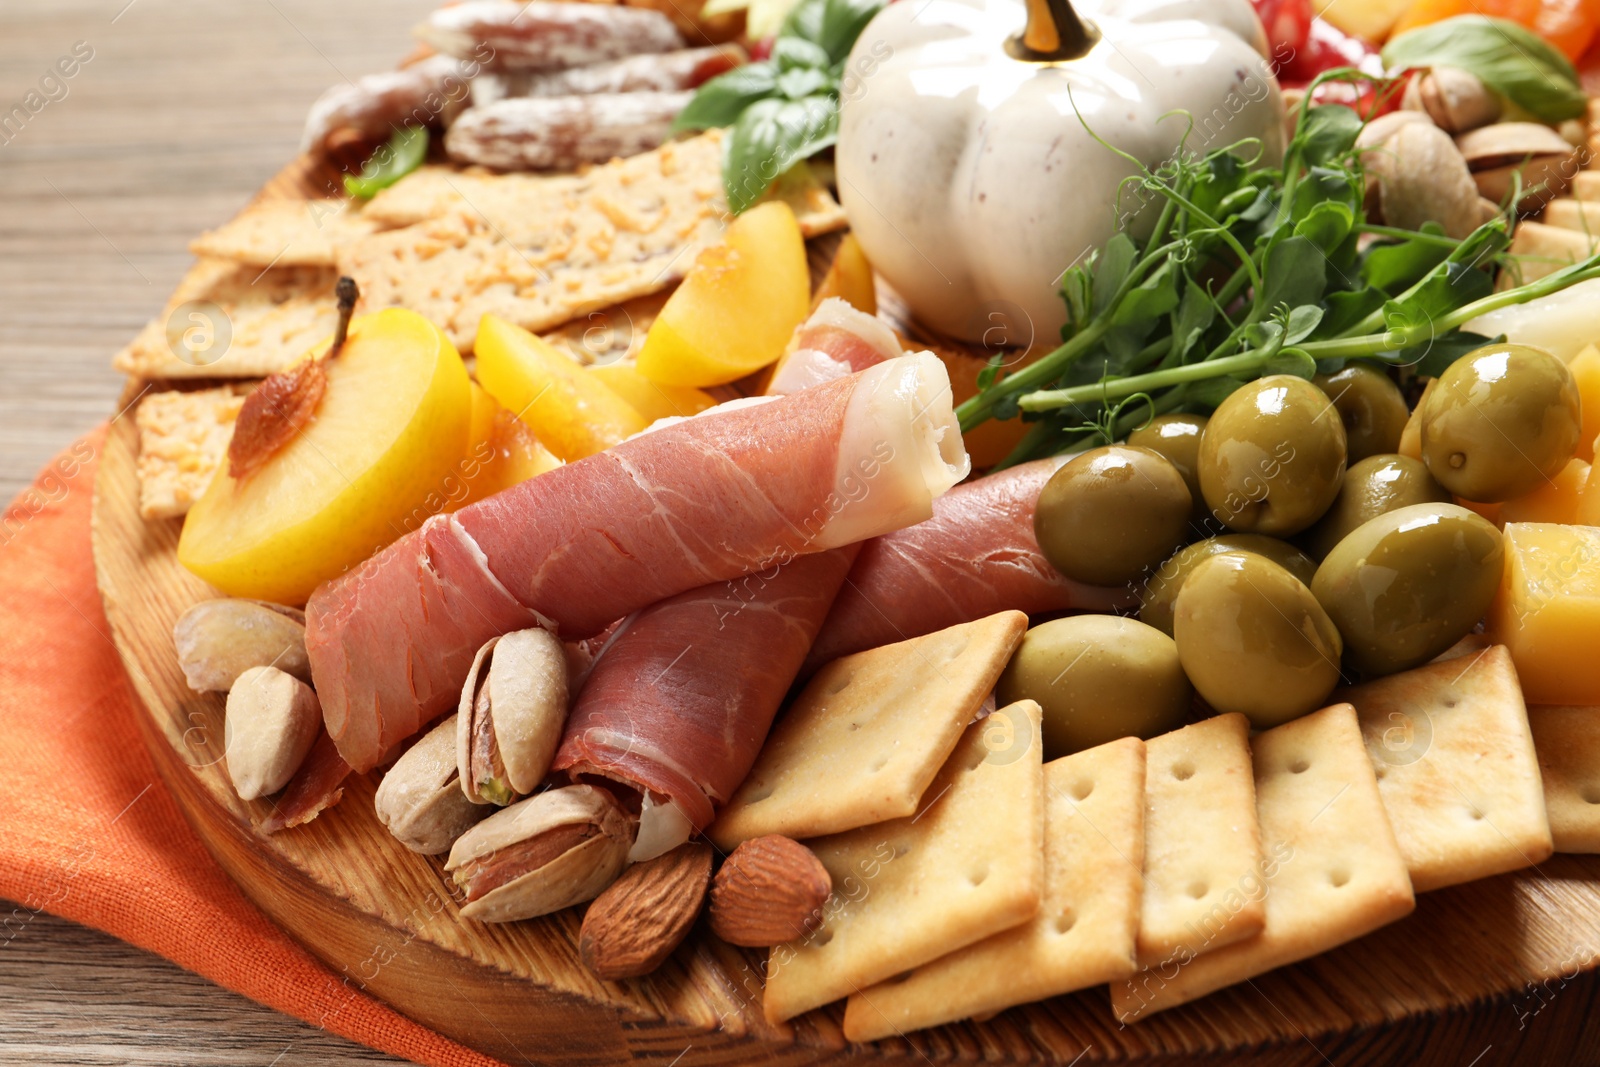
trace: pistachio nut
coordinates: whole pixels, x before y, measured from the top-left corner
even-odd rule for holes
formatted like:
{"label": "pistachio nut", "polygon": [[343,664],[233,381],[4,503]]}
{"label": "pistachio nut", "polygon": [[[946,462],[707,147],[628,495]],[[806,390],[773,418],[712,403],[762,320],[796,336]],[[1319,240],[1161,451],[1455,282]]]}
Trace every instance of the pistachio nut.
{"label": "pistachio nut", "polygon": [[1551,127],[1531,122],[1504,122],[1470,131],[1459,136],[1456,143],[1470,170],[1482,196],[1498,204],[1505,203],[1519,175],[1522,189],[1528,192],[1518,204],[1521,209],[1530,210],[1566,190],[1581,164],[1583,150],[1575,147]]}
{"label": "pistachio nut", "polygon": [[1479,191],[1466,162],[1449,135],[1429,122],[1412,121],[1399,124],[1382,143],[1364,152],[1362,158],[1370,179],[1376,180],[1378,208],[1386,225],[1418,230],[1427,221],[1437,222],[1451,238],[1464,238],[1480,225]]}
{"label": "pistachio nut", "polygon": [[1363,126],[1355,142],[1355,147],[1362,151],[1379,147],[1405,125],[1416,123],[1431,125],[1432,121],[1427,114],[1415,109],[1408,109],[1391,112],[1372,119]]}
{"label": "pistachio nut", "polygon": [[581,784],[545,791],[496,812],[463,834],[452,847],[446,867],[467,896],[462,916],[486,922],[505,922],[538,917],[594,898],[615,880],[626,865],[636,826],[611,793],[596,786]]}
{"label": "pistachio nut", "polygon": [[416,852],[430,856],[446,852],[461,835],[488,814],[488,809],[467,800],[458,784],[456,758],[456,718],[454,714],[436,726],[406,751],[382,778],[373,801],[378,818],[403,845]]}
{"label": "pistachio nut", "polygon": [[305,644],[305,617],[300,610],[257,600],[225,598],[204,601],[190,608],[178,619],[173,631],[179,662],[191,690],[227,692],[246,669],[270,665],[307,683],[312,681]]}
{"label": "pistachio nut", "polygon": [[461,790],[473,803],[505,805],[532,793],[546,776],[558,745],[568,712],[567,662],[562,644],[549,630],[534,628],[494,637],[478,651],[461,694],[457,718],[457,764]]}
{"label": "pistachio nut", "polygon": [[1495,122],[1501,117],[1503,106],[1501,99],[1476,76],[1462,69],[1450,67],[1437,67],[1417,72],[1408,84],[1402,97],[1401,106],[1403,110],[1423,112],[1440,128],[1451,134],[1466,132]]}
{"label": "pistachio nut", "polygon": [[275,667],[259,666],[243,671],[227,694],[225,721],[225,760],[228,773],[241,800],[253,800],[280,791],[298,770],[317,737],[323,722],[319,702],[313,690],[305,683]]}

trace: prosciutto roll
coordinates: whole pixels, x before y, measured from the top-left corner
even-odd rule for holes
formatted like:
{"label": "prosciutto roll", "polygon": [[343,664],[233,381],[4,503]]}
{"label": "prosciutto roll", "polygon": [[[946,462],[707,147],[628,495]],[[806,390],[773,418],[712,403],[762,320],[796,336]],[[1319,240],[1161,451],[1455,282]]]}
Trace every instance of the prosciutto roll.
{"label": "prosciutto roll", "polygon": [[737,404],[643,434],[448,515],[435,516],[356,570],[316,590],[307,606],[307,649],[327,728],[342,756],[358,773],[372,768],[389,748],[453,706],[476,649],[498,633],[545,624],[567,641],[591,636],[619,618],[689,589],[771,567],[773,562],[847,545],[921,521],[931,515],[933,501],[967,474],[968,462],[953,413],[948,377],[937,357],[920,352],[789,397]]}
{"label": "prosciutto roll", "polygon": [[[638,613],[601,655],[572,712],[553,768],[579,780],[596,775],[631,787],[664,812],[659,819],[643,818],[634,859],[646,859],[703,827],[746,776],[860,546],[853,545],[799,558],[766,571],[696,589]],[[902,355],[898,340],[880,321],[832,298],[796,329],[785,360],[768,387],[771,396],[841,378]]]}
{"label": "prosciutto roll", "polygon": [[1089,587],[1064,578],[1042,557],[1033,530],[1035,505],[1041,489],[1067,457],[1053,457],[992,474],[954,489],[935,504],[933,519],[876,539],[864,545],[801,672],[804,677],[840,656],[929,633],[1011,608],[1033,614],[1070,610],[1109,611],[1130,602],[1129,590]]}
{"label": "prosciutto roll", "polygon": [[[856,555],[857,545],[801,557],[780,566],[682,594],[645,610],[622,628],[597,662],[570,715],[552,769],[579,779],[596,775],[669,801],[682,822],[697,830],[709,824],[715,811],[744,779]],[[651,852],[646,826],[642,825],[640,847]],[[686,835],[668,836],[669,847]]]}

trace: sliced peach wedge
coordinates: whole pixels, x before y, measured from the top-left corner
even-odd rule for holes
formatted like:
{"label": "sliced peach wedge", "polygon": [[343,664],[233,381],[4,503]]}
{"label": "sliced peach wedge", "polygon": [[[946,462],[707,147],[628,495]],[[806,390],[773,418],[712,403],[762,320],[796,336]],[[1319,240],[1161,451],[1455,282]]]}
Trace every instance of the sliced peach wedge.
{"label": "sliced peach wedge", "polygon": [[477,383],[472,382],[472,415],[469,445],[462,468],[466,492],[454,494],[450,502],[450,510],[475,502],[561,465],[562,461],[545,448],[530,428],[502,406]]}
{"label": "sliced peach wedge", "polygon": [[703,250],[677,290],[673,292],[651,326],[637,361],[637,370],[647,378],[666,385],[700,387],[731,383],[772,363],[781,356],[794,331],[810,312],[811,292],[804,239],[791,208],[775,200],[755,206],[729,224],[722,243]]}
{"label": "sliced peach wedge", "polygon": [[[310,417],[284,444],[240,479],[226,463],[186,519],[178,547],[179,560],[191,571],[228,595],[292,604],[303,603],[316,586],[354,566],[440,510],[467,450],[472,408],[469,376],[459,355],[445,335],[424,318],[407,310],[391,309],[353,319],[344,346],[322,365],[326,383]],[[321,358],[329,346],[321,346],[305,359]]]}

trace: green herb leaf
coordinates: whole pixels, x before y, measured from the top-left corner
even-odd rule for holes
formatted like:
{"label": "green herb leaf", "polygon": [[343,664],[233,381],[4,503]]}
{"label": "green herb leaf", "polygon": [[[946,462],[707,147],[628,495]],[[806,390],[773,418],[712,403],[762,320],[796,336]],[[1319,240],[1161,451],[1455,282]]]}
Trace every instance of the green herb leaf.
{"label": "green herb leaf", "polygon": [[[1437,242],[1412,239],[1395,243],[1375,245],[1367,253],[1362,266],[1362,276],[1368,285],[1394,295],[1413,285],[1449,256],[1452,248]],[[1423,225],[1421,232],[1443,236],[1443,229],[1436,223],[1428,222]]]}
{"label": "green herb leaf", "polygon": [[1554,123],[1585,115],[1589,102],[1572,64],[1558,51],[1533,32],[1514,22],[1477,15],[1461,15],[1403,33],[1389,41],[1382,51],[1382,60],[1390,68],[1449,66],[1467,70],[1505,98],[1545,122]]}
{"label": "green herb leaf", "polygon": [[394,132],[388,142],[379,148],[365,163],[360,175],[344,175],[344,186],[349,196],[358,199],[369,199],[421,166],[426,156],[429,140],[428,129],[418,126],[408,126]]}
{"label": "green herb leaf", "polygon": [[1304,236],[1293,236],[1285,239],[1271,249],[1262,271],[1264,280],[1263,290],[1256,298],[1269,309],[1284,303],[1293,307],[1319,302],[1326,286],[1326,255]]}
{"label": "green herb leaf", "polygon": [[1138,255],[1138,250],[1131,238],[1125,233],[1118,233],[1111,238],[1100,252],[1094,265],[1091,313],[1097,315],[1105,311],[1125,281]]}
{"label": "green herb leaf", "polygon": [[801,67],[786,70],[779,74],[777,81],[778,95],[789,100],[803,100],[809,97],[826,93],[831,93],[838,87],[835,79],[825,70]]}
{"label": "green herb leaf", "polygon": [[1423,344],[1411,347],[1392,354],[1388,361],[1399,366],[1410,367],[1415,374],[1424,377],[1439,377],[1454,362],[1480,347],[1492,343],[1495,339],[1464,331],[1459,331],[1440,337],[1431,338]]}
{"label": "green herb leaf", "polygon": [[744,110],[756,101],[778,93],[776,67],[770,63],[753,63],[733,69],[703,84],[673,123],[674,131],[697,130],[732,125]]}
{"label": "green herb leaf", "polygon": [[799,69],[811,69],[826,71],[833,61],[827,51],[820,45],[803,37],[791,36],[781,36],[775,40],[771,55],[772,60],[780,71]]}
{"label": "green herb leaf", "polygon": [[1318,371],[1317,361],[1303,349],[1290,347],[1282,350],[1264,364],[1261,371],[1262,375],[1288,374],[1308,381],[1315,377]]}
{"label": "green herb leaf", "polygon": [[1169,259],[1151,273],[1138,285],[1132,288],[1118,304],[1110,318],[1113,327],[1127,327],[1144,323],[1146,337],[1157,319],[1178,307],[1177,273]]}
{"label": "green herb leaf", "polygon": [[1297,131],[1295,140],[1299,143],[1302,161],[1311,166],[1323,166],[1341,159],[1349,153],[1365,123],[1353,108],[1338,104],[1328,104],[1311,108],[1306,116],[1304,129]]}
{"label": "green herb leaf", "polygon": [[1327,255],[1331,255],[1342,246],[1355,225],[1356,213],[1348,204],[1330,200],[1325,200],[1317,204],[1302,218],[1294,224],[1294,234],[1304,238]]}
{"label": "green herb leaf", "polygon": [[886,0],[804,0],[788,16],[779,37],[796,36],[819,45],[827,52],[833,63],[840,63],[845,59],[864,28],[885,5]]}
{"label": "green herb leaf", "polygon": [[778,177],[796,163],[833,144],[837,137],[838,102],[829,95],[818,95],[798,101],[767,99],[758,101],[746,109],[732,128],[725,151],[723,176],[730,207],[736,215],[756,203]]}
{"label": "green herb leaf", "polygon": [[1288,317],[1285,344],[1295,344],[1311,336],[1323,318],[1323,309],[1315,305],[1308,304],[1293,308]]}

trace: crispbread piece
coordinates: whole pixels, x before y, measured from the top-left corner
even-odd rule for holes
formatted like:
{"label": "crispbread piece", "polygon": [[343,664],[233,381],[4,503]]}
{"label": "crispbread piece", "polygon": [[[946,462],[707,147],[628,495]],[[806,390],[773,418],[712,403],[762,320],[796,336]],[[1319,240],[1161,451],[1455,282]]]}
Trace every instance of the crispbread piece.
{"label": "crispbread piece", "polygon": [[755,765],[708,831],[716,845],[729,851],[745,840],[772,833],[801,840],[911,815],[996,682],[1028,627],[1025,613],[1009,611],[916,638],[841,658],[820,670],[775,725]]}
{"label": "crispbread piece", "polygon": [[1415,903],[1405,864],[1382,804],[1353,707],[1340,703],[1255,736],[1252,749],[1264,862],[1266,926],[1249,939],[1111,984],[1113,1010],[1120,1021],[1133,1022],[1262,973],[1336,947],[1411,913]]}
{"label": "crispbread piece", "polygon": [[[259,378],[286,369],[318,343],[331,337],[336,327],[335,271],[324,268],[296,267],[264,269],[216,260],[202,260],[189,271],[160,315],[112,360],[116,370],[145,379],[222,378]],[[179,340],[190,330],[205,338],[201,353],[191,359],[179,358]]]}
{"label": "crispbread piece", "polygon": [[225,457],[237,416],[250,387],[237,383],[203,390],[154,392],[142,398],[135,415],[139,435],[137,474],[140,486],[140,514],[150,520],[183,516],[204,491]]}
{"label": "crispbread piece", "polygon": [[1352,703],[1360,715],[1364,737],[1378,776],[1380,792],[1418,893],[1533,865],[1550,856],[1553,847],[1538,762],[1517,677],[1508,649],[1495,645],[1473,655],[1427,665],[1341,691],[1336,698]]}
{"label": "crispbread piece", "polygon": [[543,339],[571,355],[576,360],[585,365],[609,363],[637,357],[650,328],[668,297],[669,293],[656,293],[628,301],[611,308],[590,312],[544,335]]}
{"label": "crispbread piece", "polygon": [[1143,907],[1138,936],[1140,966],[1152,967],[1179,955],[1194,956],[1257,934],[1266,920],[1260,874],[1262,855],[1246,716],[1233,713],[1220,715],[1152,739],[1146,745],[1147,757]]}
{"label": "crispbread piece", "polygon": [[1600,853],[1600,706],[1529,706],[1527,712],[1540,767],[1546,808],[1555,851],[1563,853]]}
{"label": "crispbread piece", "polygon": [[1143,852],[1145,745],[1136,738],[1125,738],[1045,764],[1044,887],[1040,910],[1030,921],[849,997],[843,1025],[845,1037],[853,1041],[875,1040],[969,1016],[985,1016],[1012,1006],[1127,977],[1135,972],[1135,939],[1139,924]]}
{"label": "crispbread piece", "polygon": [[[337,263],[361,287],[363,310],[406,306],[437,324],[464,353],[471,350],[482,315],[492,312],[530,331],[543,332],[593,311],[669,288],[686,274],[701,250],[721,239],[728,213],[721,180],[721,133],[717,130],[567,176],[463,174],[434,169],[408,177],[364,210],[365,217],[386,223],[422,215],[414,224],[366,237],[340,249]],[[799,206],[802,233],[818,233],[844,225],[834,200],[813,181],[794,184],[786,200]]]}
{"label": "crispbread piece", "polygon": [[995,713],[1013,727],[1002,732],[988,719],[968,726],[916,815],[808,843],[832,876],[834,894],[825,905],[822,927],[806,938],[770,950],[764,1001],[765,1018],[776,1024],[1030,920],[1039,909],[1043,878],[1043,788],[1039,705],[1022,700]]}
{"label": "crispbread piece", "polygon": [[264,268],[298,266],[332,268],[335,264],[336,247],[375,232],[377,224],[362,215],[356,202],[345,199],[266,199],[255,201],[222,227],[204,233],[190,243],[190,251],[198,257],[222,260]]}

